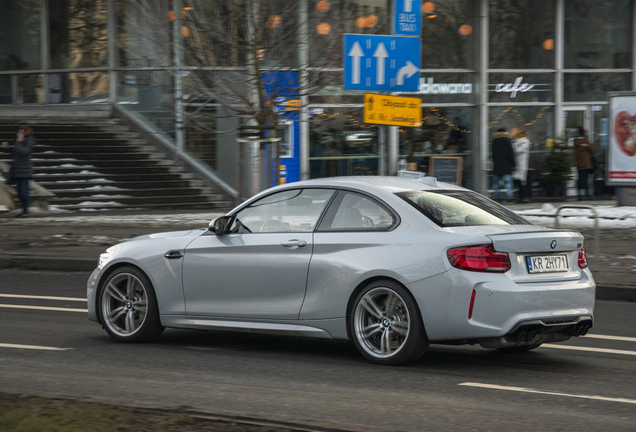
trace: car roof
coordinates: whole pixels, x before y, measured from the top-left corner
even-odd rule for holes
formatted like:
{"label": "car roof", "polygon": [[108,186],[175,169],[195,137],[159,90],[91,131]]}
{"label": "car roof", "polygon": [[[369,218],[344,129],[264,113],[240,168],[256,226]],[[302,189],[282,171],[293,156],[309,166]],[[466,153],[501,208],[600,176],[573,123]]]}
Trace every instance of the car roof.
{"label": "car roof", "polygon": [[372,176],[351,176],[349,177],[336,177],[316,179],[297,182],[285,185],[289,187],[321,187],[352,188],[370,192],[378,192],[379,189],[392,193],[396,193],[417,190],[434,190],[449,189],[466,190],[463,188],[449,183],[439,182],[433,177],[425,177],[418,179],[412,178]]}

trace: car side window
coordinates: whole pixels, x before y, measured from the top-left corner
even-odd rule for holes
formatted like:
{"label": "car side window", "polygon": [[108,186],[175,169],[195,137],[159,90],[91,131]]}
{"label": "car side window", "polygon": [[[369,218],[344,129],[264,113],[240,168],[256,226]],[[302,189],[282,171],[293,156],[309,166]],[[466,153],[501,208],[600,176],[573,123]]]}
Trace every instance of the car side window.
{"label": "car side window", "polygon": [[333,204],[320,226],[319,231],[384,231],[389,229],[395,224],[395,217],[382,205],[373,199],[357,193],[345,191],[340,191]]}
{"label": "car side window", "polygon": [[276,233],[313,232],[320,217],[335,191],[327,189],[291,189],[269,195],[251,204],[237,213],[230,230],[231,233]]}

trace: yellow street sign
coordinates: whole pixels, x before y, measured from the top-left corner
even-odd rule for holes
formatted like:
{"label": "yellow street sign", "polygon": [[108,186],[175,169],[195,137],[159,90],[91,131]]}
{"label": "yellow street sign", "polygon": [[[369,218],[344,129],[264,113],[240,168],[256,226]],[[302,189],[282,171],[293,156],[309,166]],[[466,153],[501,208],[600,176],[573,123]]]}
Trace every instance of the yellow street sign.
{"label": "yellow street sign", "polygon": [[291,100],[287,100],[285,103],[285,109],[286,111],[297,110],[301,107],[301,103],[300,99],[293,99]]}
{"label": "yellow street sign", "polygon": [[378,94],[364,94],[364,122],[366,123],[416,127],[420,127],[422,123],[421,99],[416,98],[389,96]]}

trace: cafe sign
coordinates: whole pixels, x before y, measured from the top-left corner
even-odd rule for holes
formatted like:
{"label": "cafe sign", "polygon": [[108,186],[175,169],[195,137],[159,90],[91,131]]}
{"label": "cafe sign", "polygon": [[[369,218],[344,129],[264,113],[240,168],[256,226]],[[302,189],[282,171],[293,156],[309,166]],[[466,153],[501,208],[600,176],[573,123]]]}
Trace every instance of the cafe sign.
{"label": "cafe sign", "polygon": [[507,83],[509,84],[500,83],[495,86],[495,92],[500,93],[510,93],[510,98],[515,98],[518,92],[526,92],[530,90],[536,86],[534,84],[522,83],[524,77],[517,77],[514,83]]}

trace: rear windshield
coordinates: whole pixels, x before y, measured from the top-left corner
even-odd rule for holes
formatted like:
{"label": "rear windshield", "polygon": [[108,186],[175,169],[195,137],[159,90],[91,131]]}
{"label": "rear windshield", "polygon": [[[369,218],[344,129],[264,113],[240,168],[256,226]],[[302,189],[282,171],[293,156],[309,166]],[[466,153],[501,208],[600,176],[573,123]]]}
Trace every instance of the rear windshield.
{"label": "rear windshield", "polygon": [[475,192],[459,190],[440,190],[438,191],[413,191],[398,193],[397,195],[413,206],[439,226],[446,227],[492,225],[529,225],[531,224],[511,211],[499,205],[487,198]]}

